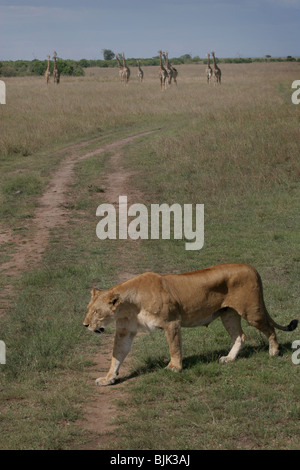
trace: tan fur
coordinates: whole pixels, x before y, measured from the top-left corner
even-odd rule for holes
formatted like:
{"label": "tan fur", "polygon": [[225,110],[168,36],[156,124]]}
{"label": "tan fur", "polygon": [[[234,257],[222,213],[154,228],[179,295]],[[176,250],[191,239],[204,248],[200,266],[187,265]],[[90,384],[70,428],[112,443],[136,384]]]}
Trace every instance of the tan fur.
{"label": "tan fur", "polygon": [[97,385],[108,385],[114,383],[122,363],[130,350],[133,339],[139,328],[145,328],[150,331],[157,328],[164,330],[168,341],[171,360],[166,368],[179,372],[182,368],[181,327],[206,326],[219,316],[232,339],[233,345],[228,355],[220,359],[221,363],[234,360],[240,350],[245,337],[241,327],[241,317],[265,334],[269,341],[269,352],[271,356],[278,355],[278,344],[274,327],[289,331],[293,330],[297,325],[296,319],[286,327],[280,326],[271,319],[264,305],[262,286],[259,274],[251,266],[243,264],[224,264],[196,271],[180,274],[161,275],[149,272],[136,277],[104,291],[93,289],[86,317],[83,324],[91,330],[99,333],[112,321],[116,321],[116,330],[111,365],[106,377],[96,379]]}

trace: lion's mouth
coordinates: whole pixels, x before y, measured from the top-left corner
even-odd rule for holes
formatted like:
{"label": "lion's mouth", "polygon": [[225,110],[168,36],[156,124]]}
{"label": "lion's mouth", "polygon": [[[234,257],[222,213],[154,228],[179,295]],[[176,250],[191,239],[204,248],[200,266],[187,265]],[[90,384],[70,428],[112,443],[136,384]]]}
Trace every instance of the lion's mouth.
{"label": "lion's mouth", "polygon": [[89,329],[87,330],[89,330],[97,334],[99,334],[103,333],[105,329],[102,327],[101,327],[94,329],[88,324],[84,324],[85,327]]}
{"label": "lion's mouth", "polygon": [[94,331],[96,334],[100,334],[104,332],[104,328],[100,327],[102,328],[95,329]]}

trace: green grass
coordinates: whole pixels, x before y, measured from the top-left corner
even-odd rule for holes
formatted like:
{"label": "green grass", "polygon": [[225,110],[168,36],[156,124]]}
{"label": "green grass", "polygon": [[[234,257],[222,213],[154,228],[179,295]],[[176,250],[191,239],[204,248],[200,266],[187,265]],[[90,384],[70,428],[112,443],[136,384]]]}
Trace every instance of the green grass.
{"label": "green grass", "polygon": [[[1,322],[0,338],[7,345],[7,364],[0,366],[0,449],[75,449],[92,436],[75,424],[82,415],[82,404],[89,400],[94,388],[88,374],[92,356],[102,341],[88,333],[81,327],[92,286],[108,287],[116,283],[118,272],[140,273],[149,270],[160,272],[181,272],[230,261],[250,263],[258,269],[263,280],[266,303],[272,317],[282,325],[299,316],[299,297],[297,293],[299,278],[299,141],[298,136],[299,110],[288,101],[281,85],[286,78],[281,64],[266,64],[260,69],[242,65],[237,77],[230,67],[224,69],[226,79],[221,89],[207,88],[198,83],[198,69],[181,69],[181,79],[186,85],[143,101],[141,90],[133,87],[118,92],[97,145],[114,140],[113,130],[115,125],[117,135],[130,135],[142,129],[162,126],[161,130],[133,142],[124,149],[124,167],[135,170],[131,185],[143,194],[141,203],[203,203],[205,207],[205,244],[201,251],[185,251],[184,240],[145,240],[138,243],[98,240],[95,231],[97,223],[96,207],[106,201],[104,178],[108,170],[109,154],[92,157],[76,165],[74,183],[66,189],[68,223],[51,231],[49,245],[40,265],[11,280],[14,290],[10,312]],[[230,338],[218,319],[209,328],[187,329],[183,330],[184,371],[179,375],[164,369],[168,361],[167,343],[162,331],[138,337],[133,346],[131,368],[132,378],[122,383],[125,395],[119,402],[117,424],[100,447],[119,449],[299,449],[299,367],[291,363],[291,342],[299,337],[299,331],[278,333],[282,354],[276,358],[269,358],[265,339],[254,328],[242,323],[247,337],[245,346],[235,364],[219,364],[218,358],[230,350]],[[57,139],[50,148],[53,153],[50,160],[41,142],[46,122],[42,122],[41,132],[30,146],[30,155],[9,151],[1,159],[1,224],[4,229],[27,236],[37,200],[64,155],[58,147],[66,144],[70,123],[65,122]],[[80,128],[78,115],[70,118],[79,125],[69,132],[95,135],[100,111],[95,109],[87,118],[87,103],[73,100],[75,91],[80,84],[72,79],[61,93],[64,113],[78,105],[86,120]],[[129,112],[128,126],[121,110],[114,112],[113,106],[117,101]],[[82,98],[86,99],[95,79],[91,76]],[[13,140],[2,143],[4,148],[12,148]],[[54,127],[46,139],[47,143],[58,128]],[[12,242],[4,246],[10,251],[15,247]],[[297,69],[293,69],[291,81],[296,78]],[[2,275],[1,283],[8,281]]]}
{"label": "green grass", "polygon": [[162,369],[167,365],[168,353],[162,333],[155,333],[152,338],[144,337],[139,340],[134,356],[136,360],[134,369],[138,377],[133,383],[128,383],[129,391],[125,401],[119,403],[120,411],[126,407],[126,414],[122,413],[119,419],[120,439],[113,448],[134,449],[188,449],[192,450],[243,449],[297,449],[299,440],[298,422],[299,418],[299,407],[297,399],[299,388],[295,367],[291,365],[289,345],[283,342],[283,355],[275,359],[269,358],[265,341],[246,326],[247,344],[237,361],[231,364],[218,364],[218,358],[228,350],[228,337],[220,323],[216,322],[207,329],[183,330],[184,360],[184,371],[178,375]]}

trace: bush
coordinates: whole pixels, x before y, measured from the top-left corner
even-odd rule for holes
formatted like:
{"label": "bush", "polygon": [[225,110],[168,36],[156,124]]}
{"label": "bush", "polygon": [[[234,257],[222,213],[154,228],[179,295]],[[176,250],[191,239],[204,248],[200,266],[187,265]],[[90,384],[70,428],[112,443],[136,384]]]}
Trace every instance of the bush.
{"label": "bush", "polygon": [[[48,61],[46,60],[41,61],[37,59],[30,61],[21,60],[13,61],[3,61],[1,65],[0,72],[2,76],[10,77],[13,76],[23,76],[44,75],[47,68]],[[81,76],[84,75],[84,71],[82,65],[78,62],[71,60],[67,60],[57,59],[57,65],[61,75]],[[53,60],[50,63],[50,71],[53,72]]]}

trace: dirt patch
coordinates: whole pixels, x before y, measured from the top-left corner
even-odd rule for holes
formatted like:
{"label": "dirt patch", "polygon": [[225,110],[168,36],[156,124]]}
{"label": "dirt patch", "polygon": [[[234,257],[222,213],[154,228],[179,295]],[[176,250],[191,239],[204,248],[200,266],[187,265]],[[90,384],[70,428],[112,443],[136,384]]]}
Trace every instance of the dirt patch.
{"label": "dirt patch", "polygon": [[89,371],[89,379],[93,390],[88,402],[83,405],[83,419],[79,420],[76,424],[87,431],[91,433],[92,438],[81,446],[79,446],[74,450],[96,450],[100,447],[110,449],[110,443],[115,439],[116,420],[120,414],[116,404],[118,400],[126,401],[127,388],[125,383],[131,378],[130,371],[130,353],[122,366],[120,375],[118,381],[112,386],[106,386],[104,387],[95,385],[95,379],[106,375],[110,365],[111,357],[113,348],[114,334],[106,335],[101,338],[101,345],[97,354],[92,358],[94,364]]}

